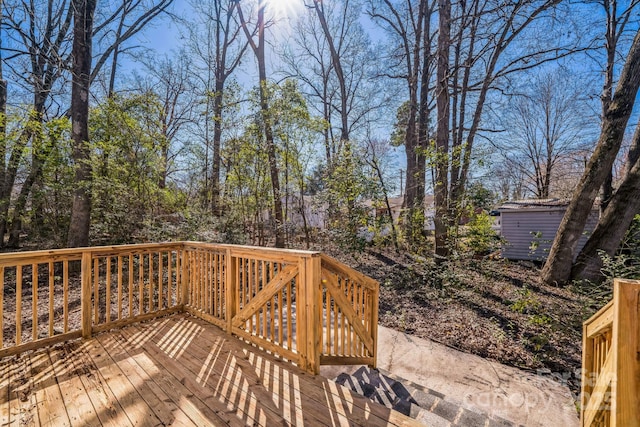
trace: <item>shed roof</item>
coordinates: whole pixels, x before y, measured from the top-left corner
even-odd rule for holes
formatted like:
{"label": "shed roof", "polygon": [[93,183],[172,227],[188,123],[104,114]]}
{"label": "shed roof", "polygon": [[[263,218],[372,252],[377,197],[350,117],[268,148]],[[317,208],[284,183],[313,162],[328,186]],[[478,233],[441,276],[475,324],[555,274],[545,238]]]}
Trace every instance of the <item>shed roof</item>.
{"label": "shed roof", "polygon": [[571,199],[562,198],[564,199],[552,198],[547,199],[526,199],[510,201],[506,202],[499,207],[498,208],[499,211],[528,210],[549,210],[566,209]]}

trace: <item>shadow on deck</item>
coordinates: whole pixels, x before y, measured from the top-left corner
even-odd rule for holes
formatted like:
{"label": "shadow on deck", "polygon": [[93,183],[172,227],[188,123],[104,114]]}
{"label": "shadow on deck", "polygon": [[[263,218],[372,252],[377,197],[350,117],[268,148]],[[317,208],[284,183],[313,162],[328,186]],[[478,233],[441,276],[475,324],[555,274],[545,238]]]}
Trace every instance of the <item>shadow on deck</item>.
{"label": "shadow on deck", "polygon": [[87,340],[69,342],[4,359],[0,363],[0,405],[1,425],[113,425],[118,427],[132,425],[152,426],[171,425],[197,426],[220,425],[308,425],[348,425],[352,426],[417,425],[416,421],[369,400],[321,376],[314,376],[293,365],[227,334],[216,326],[186,314],[177,314],[147,322],[105,332]]}

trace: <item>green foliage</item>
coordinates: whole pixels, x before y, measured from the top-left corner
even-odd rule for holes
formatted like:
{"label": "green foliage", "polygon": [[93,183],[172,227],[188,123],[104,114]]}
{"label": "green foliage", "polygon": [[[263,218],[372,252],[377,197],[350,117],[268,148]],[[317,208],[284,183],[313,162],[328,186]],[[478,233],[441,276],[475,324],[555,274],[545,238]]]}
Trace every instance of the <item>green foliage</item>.
{"label": "green foliage", "polygon": [[109,99],[102,105],[92,111],[90,123],[91,133],[93,177],[92,198],[92,241],[106,243],[122,243],[143,238],[142,233],[147,218],[152,218],[175,212],[179,207],[184,206],[184,198],[174,189],[161,187],[160,183],[163,164],[162,152],[167,143],[163,135],[160,114],[161,107],[157,98],[151,94],[119,96]]}
{"label": "green foliage", "polygon": [[373,219],[372,209],[364,204],[364,200],[379,199],[379,188],[375,185],[375,181],[368,176],[364,163],[360,157],[354,153],[349,143],[346,143],[345,149],[335,158],[325,182],[326,187],[321,196],[327,205],[330,222],[330,227],[329,231],[333,240],[346,250],[362,251],[367,243],[369,230]]}
{"label": "green foliage", "polygon": [[482,182],[473,182],[466,191],[466,197],[469,204],[474,208],[479,208],[487,211],[491,210],[496,202],[497,197],[495,193],[483,186]]}
{"label": "green foliage", "polygon": [[640,279],[640,259],[621,253],[614,256],[610,256],[603,251],[598,251],[598,254],[602,260],[602,266],[601,271],[605,278],[605,282],[611,284],[614,278]]}
{"label": "green foliage", "polygon": [[42,181],[32,189],[32,205],[42,207],[38,212],[37,226],[32,229],[33,236],[43,240],[47,240],[46,246],[62,247],[66,245],[69,222],[69,214],[73,202],[74,170],[70,157],[71,149],[71,142],[70,133],[71,125],[69,119],[64,117],[48,121],[44,127],[49,132],[47,137],[56,140],[51,143],[51,148],[46,159],[43,158]]}
{"label": "green foliage", "polygon": [[[547,255],[538,253],[539,248],[542,243],[551,243],[551,240],[543,238],[543,233],[540,231],[531,231],[530,233],[532,237],[529,247],[529,255],[533,256],[537,254],[539,260],[544,260]],[[550,249],[543,249],[543,252],[548,252]]]}
{"label": "green foliage", "polygon": [[391,145],[397,147],[404,145],[406,136],[406,131],[409,118],[409,106],[410,108],[409,101],[406,101],[400,105],[396,113],[396,120],[394,124],[390,140]]}
{"label": "green foliage", "polygon": [[[219,224],[221,233],[229,241],[257,244],[266,244],[271,235],[274,202],[263,120],[257,89],[251,99],[253,115],[251,121],[247,123],[239,137],[228,140],[225,145],[222,154],[227,170],[224,200],[226,211]],[[285,220],[291,216],[293,210],[299,209],[297,203],[306,189],[307,178],[305,173],[309,162],[313,155],[312,146],[318,131],[323,130],[326,124],[310,115],[304,98],[300,92],[295,80],[287,80],[279,85],[271,84],[264,87],[268,97],[269,110],[268,114],[276,147],[276,165],[279,173],[280,191],[283,200]],[[286,232],[295,231],[289,222],[284,225]]]}
{"label": "green foliage", "polygon": [[540,303],[536,296],[529,288],[523,288],[517,291],[517,298],[511,303],[510,308],[512,311],[523,314],[524,313],[530,313],[536,311],[540,308]]}
{"label": "green foliage", "polygon": [[488,213],[483,212],[478,214],[473,215],[470,221],[467,225],[466,245],[474,254],[481,255],[486,255],[498,249],[500,245],[500,239],[496,232],[492,229],[493,219]]}
{"label": "green foliage", "polygon": [[609,256],[605,251],[598,251],[598,255],[602,261],[601,272],[605,279],[598,283],[594,283],[590,281],[578,281],[573,283],[574,289],[579,293],[589,297],[593,301],[595,306],[598,307],[609,301],[612,295],[612,284],[614,278],[640,279],[640,214],[634,216],[634,218],[623,240],[619,249],[614,256]]}

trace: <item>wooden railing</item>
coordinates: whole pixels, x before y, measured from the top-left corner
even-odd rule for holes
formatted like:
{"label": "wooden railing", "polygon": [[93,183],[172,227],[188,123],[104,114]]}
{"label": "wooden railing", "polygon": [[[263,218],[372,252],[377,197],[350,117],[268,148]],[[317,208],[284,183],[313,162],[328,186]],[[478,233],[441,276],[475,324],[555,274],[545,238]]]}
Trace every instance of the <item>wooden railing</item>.
{"label": "wooden railing", "polygon": [[322,279],[322,302],[323,336],[321,342],[321,364],[341,364],[345,365],[360,364],[376,365],[379,285],[376,281],[325,255],[321,255]]}
{"label": "wooden railing", "polygon": [[581,393],[581,426],[640,426],[640,281],[614,279],[613,300],[583,324],[582,388]]}
{"label": "wooden railing", "polygon": [[[4,333],[0,345],[0,357],[79,337],[88,338],[94,333],[175,312],[186,311],[218,326],[248,342],[293,362],[309,372],[318,373],[320,364],[376,364],[378,300],[378,283],[327,256],[314,252],[188,242],[173,243],[116,246],[0,254],[0,324]],[[7,317],[14,320],[2,322]]]}

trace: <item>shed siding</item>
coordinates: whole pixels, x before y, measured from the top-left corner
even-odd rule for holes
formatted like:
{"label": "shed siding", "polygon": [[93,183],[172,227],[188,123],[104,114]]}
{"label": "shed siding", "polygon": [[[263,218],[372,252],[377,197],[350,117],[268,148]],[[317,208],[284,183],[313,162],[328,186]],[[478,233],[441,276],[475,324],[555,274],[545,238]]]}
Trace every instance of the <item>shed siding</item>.
{"label": "shed siding", "polygon": [[[555,209],[543,210],[537,209],[533,210],[523,209],[501,211],[501,234],[505,242],[502,247],[501,253],[504,258],[518,260],[544,261],[548,254],[565,211],[565,209]],[[598,211],[594,209],[588,219],[585,230],[578,243],[576,256],[585,244],[591,231],[595,228],[598,220]],[[533,241],[537,243],[535,250],[531,249]]]}

